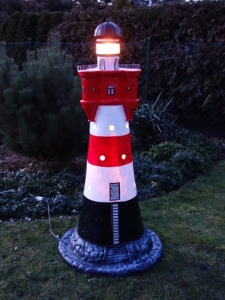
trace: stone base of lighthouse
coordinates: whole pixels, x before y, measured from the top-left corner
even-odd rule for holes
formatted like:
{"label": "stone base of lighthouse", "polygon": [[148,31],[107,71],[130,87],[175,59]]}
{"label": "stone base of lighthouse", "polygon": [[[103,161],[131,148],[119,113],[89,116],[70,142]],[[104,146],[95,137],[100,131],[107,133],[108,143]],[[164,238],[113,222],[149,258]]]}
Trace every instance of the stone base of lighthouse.
{"label": "stone base of lighthouse", "polygon": [[62,238],[59,244],[59,251],[64,261],[72,267],[86,274],[98,276],[125,276],[144,271],[152,267],[160,258],[162,254],[162,244],[159,238],[154,232],[149,229],[145,228],[142,237],[134,241],[122,244],[106,246],[99,246],[86,241],[79,236],[77,228],[74,228],[67,232]]}
{"label": "stone base of lighthouse", "polygon": [[146,270],[156,263],[162,254],[162,244],[158,236],[151,230],[144,228],[140,213],[138,201],[136,197],[128,201],[116,203],[99,203],[88,199],[84,196],[78,227],[70,230],[64,235],[59,244],[59,251],[64,261],[74,268],[84,273],[93,275],[106,276],[124,276],[139,272]]}

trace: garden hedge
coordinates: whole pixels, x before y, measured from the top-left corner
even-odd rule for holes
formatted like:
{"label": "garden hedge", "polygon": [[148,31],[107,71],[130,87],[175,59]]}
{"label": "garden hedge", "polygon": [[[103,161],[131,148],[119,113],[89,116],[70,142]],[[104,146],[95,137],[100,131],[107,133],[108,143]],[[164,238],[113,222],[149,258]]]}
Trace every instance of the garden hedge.
{"label": "garden hedge", "polygon": [[21,12],[15,12],[5,19],[2,25],[1,32],[0,40],[5,42],[12,43],[27,42],[28,38],[30,38],[35,42],[46,42],[50,30],[54,28],[57,25],[62,22],[63,18],[63,12],[51,12],[45,11],[39,14],[35,13]]}
{"label": "garden hedge", "polygon": [[153,6],[151,9],[147,8],[130,8],[118,9],[111,7],[101,10],[91,7],[85,10],[76,8],[70,12],[51,12],[45,11],[39,14],[23,12],[16,12],[11,15],[3,22],[2,27],[1,40],[8,42],[17,42],[24,41],[28,38],[32,38],[37,41],[47,41],[47,34],[39,35],[47,21],[49,30],[53,29],[58,25],[64,41],[88,43],[93,36],[93,32],[97,25],[103,21],[108,17],[120,26],[126,43],[133,42],[137,42],[150,36],[153,42],[177,42],[181,43],[188,42],[203,42],[207,43],[216,42],[224,42],[225,38],[225,1],[202,1],[200,2],[176,3]]}
{"label": "garden hedge", "polygon": [[[116,7],[110,7],[101,10],[91,7],[85,10],[76,8],[70,12],[63,13],[59,12],[55,13],[44,12],[40,14],[14,13],[3,23],[1,38],[7,42],[19,42],[30,37],[35,41],[46,41],[50,29],[59,31],[65,51],[73,55],[75,71],[77,65],[95,63],[96,57],[94,52],[93,35],[95,28],[108,17],[114,22],[120,26],[123,33],[124,42],[121,55],[121,63],[140,63],[142,71],[139,81],[139,95],[141,100],[154,101],[163,89],[163,97],[173,99],[171,107],[179,122],[189,125],[196,124],[203,129],[211,130],[214,125],[224,131],[225,107],[224,91],[225,73],[225,61],[224,57],[225,49],[225,1],[202,1],[196,2],[163,4],[147,8],[133,8],[116,9]],[[149,92],[146,100],[146,61],[147,37],[151,37],[150,69]]]}

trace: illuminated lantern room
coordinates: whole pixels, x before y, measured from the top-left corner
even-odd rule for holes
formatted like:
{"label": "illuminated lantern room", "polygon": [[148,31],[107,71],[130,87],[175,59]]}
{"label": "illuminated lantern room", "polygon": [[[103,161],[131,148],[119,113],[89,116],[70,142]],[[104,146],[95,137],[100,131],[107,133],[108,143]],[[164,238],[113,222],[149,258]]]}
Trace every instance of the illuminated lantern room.
{"label": "illuminated lantern room", "polygon": [[122,36],[121,30],[118,25],[114,23],[107,20],[106,22],[100,24],[96,29],[94,35],[96,42],[96,47],[97,63],[98,69],[103,70],[118,70],[119,68],[120,43]]}

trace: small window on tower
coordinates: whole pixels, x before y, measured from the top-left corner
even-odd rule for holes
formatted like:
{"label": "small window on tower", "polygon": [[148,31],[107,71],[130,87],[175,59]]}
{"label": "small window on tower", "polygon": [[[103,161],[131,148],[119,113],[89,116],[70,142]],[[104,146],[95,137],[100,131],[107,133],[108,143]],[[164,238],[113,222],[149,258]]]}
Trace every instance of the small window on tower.
{"label": "small window on tower", "polygon": [[114,69],[117,70],[119,69],[119,60],[117,57],[114,61]]}
{"label": "small window on tower", "polygon": [[105,70],[105,60],[104,59],[100,59],[99,64],[99,69],[101,70]]}
{"label": "small window on tower", "polygon": [[108,86],[107,89],[107,95],[115,95],[115,88],[112,86]]}

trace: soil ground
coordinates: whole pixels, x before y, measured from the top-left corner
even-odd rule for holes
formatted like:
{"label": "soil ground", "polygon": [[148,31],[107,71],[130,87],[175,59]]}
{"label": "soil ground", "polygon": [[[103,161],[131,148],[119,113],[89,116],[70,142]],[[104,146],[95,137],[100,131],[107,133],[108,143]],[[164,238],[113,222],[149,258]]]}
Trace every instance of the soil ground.
{"label": "soil ground", "polygon": [[15,171],[22,168],[26,167],[28,164],[36,162],[36,163],[39,162],[35,159],[20,155],[8,149],[3,145],[1,145],[0,148],[0,166],[1,170],[4,170]]}
{"label": "soil ground", "polygon": [[74,172],[78,171],[80,172],[81,170],[85,171],[86,165],[86,153],[77,157],[70,161],[66,164],[60,164],[59,162],[55,161],[51,161],[44,163],[41,161],[37,159],[29,157],[16,153],[9,149],[4,145],[0,145],[0,170],[3,171],[16,171],[20,169],[24,168],[31,164],[39,165],[40,169],[45,168],[46,168],[53,173],[57,172],[65,168],[69,171]]}

